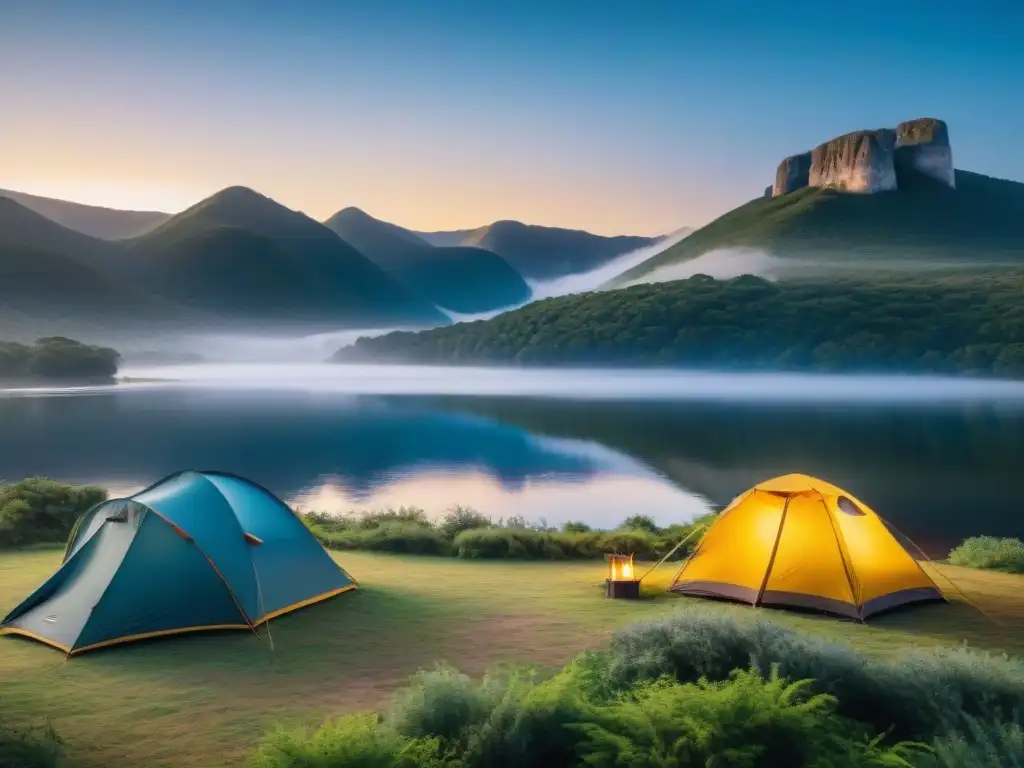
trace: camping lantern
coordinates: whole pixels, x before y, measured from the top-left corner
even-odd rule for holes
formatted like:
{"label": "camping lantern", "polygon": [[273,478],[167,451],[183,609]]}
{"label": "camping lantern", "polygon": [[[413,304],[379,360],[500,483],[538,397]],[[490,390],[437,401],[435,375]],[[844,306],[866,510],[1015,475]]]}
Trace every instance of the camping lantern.
{"label": "camping lantern", "polygon": [[639,588],[640,580],[634,577],[633,555],[610,554],[606,556],[608,563],[608,575],[606,579],[606,597],[617,599],[637,599],[639,595]]}

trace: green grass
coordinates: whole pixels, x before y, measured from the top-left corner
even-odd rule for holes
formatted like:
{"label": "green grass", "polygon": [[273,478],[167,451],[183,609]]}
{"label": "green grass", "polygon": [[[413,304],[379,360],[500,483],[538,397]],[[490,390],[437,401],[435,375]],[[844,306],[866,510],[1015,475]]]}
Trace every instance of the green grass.
{"label": "green grass", "polygon": [[[579,650],[598,646],[623,624],[701,606],[743,617],[756,615],[752,609],[662,594],[673,568],[665,567],[647,589],[649,598],[635,603],[602,599],[603,563],[477,561],[346,552],[335,555],[362,584],[357,591],[275,621],[270,627],[274,646],[245,632],[203,635],[126,646],[65,661],[63,655],[32,641],[0,638],[0,719],[12,725],[36,725],[48,718],[66,744],[74,766],[235,766],[273,724],[318,725],[327,716],[381,706],[417,670],[445,660],[472,674],[498,663],[521,661],[560,666]],[[1024,656],[1024,583],[1020,576],[940,566],[970,598],[992,617],[987,619],[953,592],[951,605],[924,606],[886,616],[863,626],[828,618],[772,610],[758,611],[788,626],[847,642],[867,652],[886,654],[908,645],[967,645]],[[0,554],[0,613],[7,611],[60,564],[59,549]]]}

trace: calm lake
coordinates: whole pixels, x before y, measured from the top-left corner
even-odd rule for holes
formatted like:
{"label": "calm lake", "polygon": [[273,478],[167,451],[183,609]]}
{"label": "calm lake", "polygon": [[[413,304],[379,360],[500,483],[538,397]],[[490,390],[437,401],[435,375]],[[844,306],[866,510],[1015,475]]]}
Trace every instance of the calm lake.
{"label": "calm lake", "polygon": [[791,471],[817,475],[850,490],[935,557],[966,536],[980,534],[1024,536],[1024,383],[905,378],[700,374],[630,371],[537,371],[294,364],[290,365],[208,365],[125,370],[127,378],[158,379],[98,388],[0,391],[0,482],[41,474],[69,482],[102,484],[115,494],[128,494],[182,468],[221,469],[253,478],[300,508],[340,512],[411,504],[438,515],[453,504],[469,505],[494,518],[516,515],[556,526],[571,519],[610,528],[631,514],[649,514],[662,524],[687,520],[727,501],[758,481]]}

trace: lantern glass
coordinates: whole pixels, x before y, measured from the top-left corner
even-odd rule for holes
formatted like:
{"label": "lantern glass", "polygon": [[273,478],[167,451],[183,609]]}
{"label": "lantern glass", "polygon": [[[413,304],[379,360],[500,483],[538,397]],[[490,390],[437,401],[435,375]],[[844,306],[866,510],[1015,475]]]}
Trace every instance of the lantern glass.
{"label": "lantern glass", "polygon": [[608,579],[611,581],[630,581],[634,580],[633,555],[615,555],[607,555],[608,563]]}

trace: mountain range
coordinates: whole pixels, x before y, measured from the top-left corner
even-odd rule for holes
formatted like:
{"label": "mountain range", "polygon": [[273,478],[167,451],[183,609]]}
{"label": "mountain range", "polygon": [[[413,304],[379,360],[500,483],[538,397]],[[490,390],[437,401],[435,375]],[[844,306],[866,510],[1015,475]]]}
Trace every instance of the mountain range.
{"label": "mountain range", "polygon": [[377,219],[357,208],[348,207],[326,220],[325,225],[383,269],[441,307],[461,313],[479,313],[498,308],[521,304],[530,298],[531,290],[521,274],[497,253],[482,248],[456,245],[436,247],[409,230]]}
{"label": "mountain range", "polygon": [[0,326],[8,336],[72,332],[84,328],[124,329],[126,316],[134,327],[291,327],[315,330],[354,327],[433,326],[450,322],[447,312],[485,313],[528,301],[532,292],[526,280],[592,269],[637,246],[656,242],[658,238],[604,237],[584,232],[504,221],[464,233],[465,243],[442,244],[354,208],[343,209],[322,224],[245,187],[229,187],[176,215],[109,209],[12,192],[0,193]]}
{"label": "mountain range", "polygon": [[653,245],[664,237],[648,237],[626,236],[603,237],[584,231],[531,225],[509,220],[503,220],[476,229],[414,233],[432,245],[441,246],[461,245],[487,249],[501,256],[525,277],[531,279],[549,279],[591,270],[625,253]]}
{"label": "mountain range", "polygon": [[171,218],[172,214],[153,211],[137,211],[113,209],[39,196],[0,188],[0,197],[8,198],[65,227],[99,239],[116,240],[130,238],[143,234]]}

